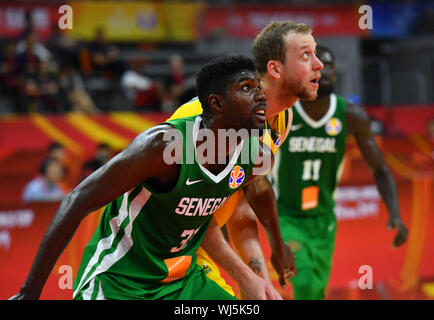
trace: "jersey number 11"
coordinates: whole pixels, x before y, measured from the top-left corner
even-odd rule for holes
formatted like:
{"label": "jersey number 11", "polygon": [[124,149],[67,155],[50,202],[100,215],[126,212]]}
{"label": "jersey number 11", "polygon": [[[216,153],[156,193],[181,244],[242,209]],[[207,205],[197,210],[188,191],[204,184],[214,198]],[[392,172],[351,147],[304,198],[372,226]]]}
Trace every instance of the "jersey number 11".
{"label": "jersey number 11", "polygon": [[302,180],[305,181],[311,180],[316,181],[320,180],[319,179],[321,163],[321,159],[317,159],[313,160],[307,160],[303,161],[303,171]]}

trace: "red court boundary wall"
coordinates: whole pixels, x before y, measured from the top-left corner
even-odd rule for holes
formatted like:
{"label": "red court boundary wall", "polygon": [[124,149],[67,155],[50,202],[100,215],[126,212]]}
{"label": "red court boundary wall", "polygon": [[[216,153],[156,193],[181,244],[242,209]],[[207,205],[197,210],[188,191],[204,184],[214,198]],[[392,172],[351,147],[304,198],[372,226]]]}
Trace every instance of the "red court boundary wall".
{"label": "red court boundary wall", "polygon": [[[432,180],[425,187],[423,182],[398,181],[400,204],[404,221],[411,230],[408,243],[397,249],[392,248],[392,242],[395,232],[386,230],[387,216],[385,207],[381,201],[378,202],[378,211],[366,217],[355,217],[338,220],[337,237],[329,288],[356,287],[361,276],[358,269],[364,265],[372,266],[374,283],[389,281],[407,285],[420,278],[434,277],[434,216],[427,208],[432,203],[418,204],[414,201],[418,188],[424,192],[433,192]],[[53,216],[58,204],[37,204],[17,206],[13,209],[0,206],[0,235],[3,239],[0,243],[0,299],[6,299],[16,292],[25,279],[43,235]],[[41,299],[72,299],[72,290],[67,286],[72,284],[65,275],[65,271],[62,266],[70,266],[75,278],[84,247],[89,240],[100,218],[100,212],[95,212],[85,218],[71,241],[55,265],[42,293]],[[261,227],[259,234],[273,282],[278,287],[277,276],[272,269],[269,260],[270,250]],[[231,278],[223,272],[224,278],[238,290]],[[4,240],[6,232],[9,234],[9,242]],[[290,297],[291,293],[287,291],[285,296]],[[351,201],[347,201],[346,205],[351,206]],[[427,207],[417,209],[418,205]]]}

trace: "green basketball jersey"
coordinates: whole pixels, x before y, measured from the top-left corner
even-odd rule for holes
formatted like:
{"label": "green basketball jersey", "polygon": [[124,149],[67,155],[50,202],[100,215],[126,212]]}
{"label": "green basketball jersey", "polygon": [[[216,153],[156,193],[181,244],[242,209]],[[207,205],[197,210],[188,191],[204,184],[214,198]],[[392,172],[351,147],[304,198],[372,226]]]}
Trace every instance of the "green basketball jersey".
{"label": "green basketball jersey", "polygon": [[276,193],[280,215],[284,212],[291,215],[310,215],[333,214],[334,204],[334,194],[341,174],[346,142],[346,100],[342,97],[331,93],[329,109],[322,119],[315,121],[306,113],[299,102],[293,106],[293,121],[289,136],[281,147],[272,172],[270,178]]}
{"label": "green basketball jersey", "polygon": [[[99,226],[84,251],[81,265],[74,283],[74,298],[92,298],[94,287],[100,285],[105,297],[116,299],[121,298],[156,298],[160,293],[160,288],[166,284],[172,284],[168,290],[177,290],[177,280],[188,276],[195,267],[196,252],[203,238],[213,213],[235,192],[243,186],[253,167],[252,155],[256,154],[258,146],[258,139],[254,137],[242,141],[237,147],[224,170],[216,176],[196,161],[194,141],[200,126],[201,115],[173,120],[168,122],[175,127],[182,136],[183,142],[183,161],[180,168],[180,173],[175,187],[167,193],[155,193],[145,182],[127,192],[105,208]],[[246,162],[242,156],[247,151],[249,156]]]}

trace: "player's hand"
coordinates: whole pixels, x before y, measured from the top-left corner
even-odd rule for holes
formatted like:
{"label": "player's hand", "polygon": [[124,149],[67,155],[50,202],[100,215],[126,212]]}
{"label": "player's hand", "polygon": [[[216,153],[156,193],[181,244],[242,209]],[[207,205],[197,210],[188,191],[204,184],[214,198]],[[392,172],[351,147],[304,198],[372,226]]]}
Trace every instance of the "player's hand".
{"label": "player's hand", "polygon": [[297,274],[295,262],[295,256],[286,244],[284,246],[284,250],[283,254],[279,256],[272,251],[271,258],[271,262],[274,268],[278,275],[279,279],[279,283],[282,288],[286,288],[285,280],[288,280]]}
{"label": "player's hand", "polygon": [[8,300],[37,300],[39,297],[39,295],[34,294],[29,291],[30,290],[21,289],[18,293],[10,297]]}
{"label": "player's hand", "polygon": [[265,291],[266,295],[266,299],[269,300],[283,300],[283,298],[282,297],[270,282],[267,282]]}
{"label": "player's hand", "polygon": [[240,290],[241,299],[246,300],[284,300],[280,295],[275,289],[270,282],[263,279],[263,278],[252,272],[250,277],[248,279],[246,278],[242,281],[238,282]]}
{"label": "player's hand", "polygon": [[27,300],[30,299],[26,297],[26,295],[20,292],[10,297],[8,300]]}
{"label": "player's hand", "polygon": [[402,221],[401,218],[397,217],[398,218],[390,218],[387,224],[387,228],[390,230],[391,229],[397,229],[397,233],[393,241],[393,247],[398,247],[402,245],[407,241],[408,235],[408,230]]}

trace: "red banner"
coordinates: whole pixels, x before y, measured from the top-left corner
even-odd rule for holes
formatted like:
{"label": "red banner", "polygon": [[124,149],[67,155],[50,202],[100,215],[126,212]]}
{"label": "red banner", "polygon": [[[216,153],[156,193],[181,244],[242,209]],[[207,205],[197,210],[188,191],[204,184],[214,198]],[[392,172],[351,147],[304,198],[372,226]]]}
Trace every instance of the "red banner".
{"label": "red banner", "polygon": [[388,108],[381,106],[369,106],[364,108],[372,118],[383,123],[387,131],[392,134],[411,135],[411,134],[432,135],[434,139],[434,133],[430,131],[430,126],[434,126],[434,105],[401,105],[399,106],[395,106]]}
{"label": "red banner", "polygon": [[[18,292],[25,281],[42,238],[50,223],[59,204],[55,203],[42,203],[10,208],[0,206],[0,299],[6,299]],[[72,281],[76,276],[84,247],[90,239],[99,221],[100,213],[94,211],[83,220],[69,244],[63,252],[53,269],[42,292],[41,299],[72,299]]]}
{"label": "red banner", "polygon": [[41,38],[46,38],[51,35],[53,23],[57,25],[58,19],[62,16],[58,12],[59,8],[63,3],[50,4],[44,3],[21,3],[8,2],[0,4],[0,37],[17,37],[22,33],[26,25],[26,13],[29,13],[31,18],[33,27]]}
{"label": "red banner", "polygon": [[238,6],[233,8],[209,7],[206,11],[203,19],[202,28],[202,36],[208,36],[218,30],[224,30],[227,36],[242,38],[254,38],[265,25],[272,21],[289,19],[309,25],[314,31],[314,36],[358,36],[363,35],[367,32],[359,28],[358,22],[359,16],[356,7],[350,6],[335,6],[313,7],[267,6]]}

